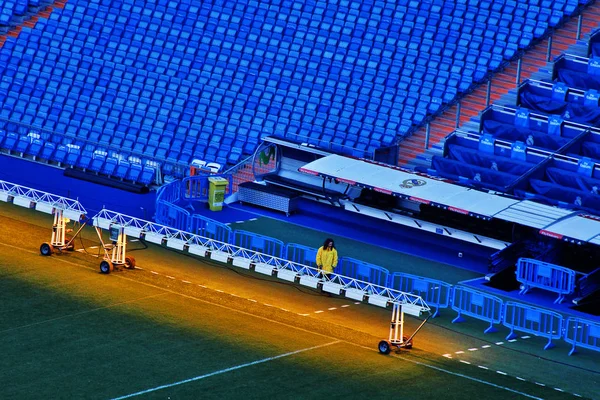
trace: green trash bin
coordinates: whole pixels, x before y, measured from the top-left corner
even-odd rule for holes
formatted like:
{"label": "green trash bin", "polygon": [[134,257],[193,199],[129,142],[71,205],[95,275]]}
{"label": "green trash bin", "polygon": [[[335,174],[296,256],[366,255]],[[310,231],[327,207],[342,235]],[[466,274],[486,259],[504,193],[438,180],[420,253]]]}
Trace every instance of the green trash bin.
{"label": "green trash bin", "polygon": [[229,183],[227,179],[220,177],[208,177],[209,185],[209,195],[208,202],[210,211],[221,211],[223,206],[225,195],[226,190],[228,183]]}

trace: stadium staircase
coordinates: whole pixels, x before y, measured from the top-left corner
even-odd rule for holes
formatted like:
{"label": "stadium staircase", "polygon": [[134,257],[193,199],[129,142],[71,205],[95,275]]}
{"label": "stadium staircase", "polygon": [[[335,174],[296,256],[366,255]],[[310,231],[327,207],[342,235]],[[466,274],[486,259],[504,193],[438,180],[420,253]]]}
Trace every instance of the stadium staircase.
{"label": "stadium staircase", "polygon": [[[517,62],[513,60],[503,71],[496,74],[492,78],[489,104],[486,104],[487,90],[487,84],[482,84],[472,92],[460,100],[460,117],[457,125],[457,104],[450,108],[434,119],[430,124],[429,147],[425,148],[427,126],[423,126],[411,136],[400,142],[399,151],[398,165],[413,168],[417,166],[430,166],[432,155],[441,155],[443,151],[445,138],[458,127],[462,127],[478,117],[479,113],[488,105],[497,101],[517,87]],[[586,46],[577,40],[578,18],[572,18],[551,35],[552,45],[551,59],[566,52],[573,54],[586,55]],[[547,60],[548,42],[551,39],[547,38],[538,43],[523,55],[521,67],[520,82],[533,77],[547,66],[550,71],[551,67]],[[583,13],[583,19],[581,29],[581,39],[585,38],[597,27],[600,20],[600,2],[595,2],[587,7]]]}

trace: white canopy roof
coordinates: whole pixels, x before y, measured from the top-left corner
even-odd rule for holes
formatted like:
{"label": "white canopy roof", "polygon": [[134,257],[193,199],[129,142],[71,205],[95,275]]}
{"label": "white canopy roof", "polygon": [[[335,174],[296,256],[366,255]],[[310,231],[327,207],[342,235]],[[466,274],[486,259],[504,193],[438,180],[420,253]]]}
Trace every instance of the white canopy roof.
{"label": "white canopy roof", "polygon": [[518,202],[517,200],[495,195],[456,185],[444,180],[420,175],[413,172],[387,165],[335,155],[329,155],[305,165],[299,171],[315,175],[331,177],[343,182],[373,189],[381,192],[405,197],[418,202],[452,207],[453,211],[460,212],[466,214],[470,212],[482,216],[491,217],[495,214]]}
{"label": "white canopy roof", "polygon": [[338,181],[409,199],[413,201],[440,207],[459,213],[488,219],[495,218],[539,229],[541,234],[572,242],[579,241],[600,244],[600,217],[595,217],[568,210],[531,201],[514,199],[499,194],[489,193],[457,185],[448,180],[435,178],[401,168],[366,160],[362,160],[336,155],[329,155],[303,166],[298,170],[308,174],[332,178]]}

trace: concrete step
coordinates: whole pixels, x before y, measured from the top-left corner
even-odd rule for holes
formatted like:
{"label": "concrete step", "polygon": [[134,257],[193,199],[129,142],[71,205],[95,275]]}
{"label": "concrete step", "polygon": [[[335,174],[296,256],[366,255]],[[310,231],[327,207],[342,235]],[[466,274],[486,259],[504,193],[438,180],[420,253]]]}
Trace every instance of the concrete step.
{"label": "concrete step", "polygon": [[[545,81],[551,81],[553,63],[548,61],[548,38],[527,51],[522,60],[519,83],[528,78]],[[503,104],[514,107],[517,103],[517,62],[512,62],[500,72],[494,75],[491,86],[490,103]],[[481,85],[462,99],[459,118],[460,130],[479,132],[479,113],[486,107],[487,85]],[[555,31],[552,41],[552,48],[550,54],[551,59],[565,52],[572,52],[577,55],[587,55],[587,42],[577,38],[577,18],[573,18]],[[444,138],[455,130],[456,122],[456,107],[452,107],[434,120],[431,125],[430,145],[435,145],[437,138]],[[597,27],[600,20],[600,2],[588,6],[584,13],[584,17],[582,29],[582,37]],[[427,152],[424,148],[425,138],[425,130],[421,129],[413,135],[415,139],[409,143],[406,139],[400,145],[400,153],[404,142],[411,149],[399,158],[405,161],[420,146],[422,155],[427,159]]]}
{"label": "concrete step", "polygon": [[463,124],[460,128],[460,130],[464,131],[473,132],[479,132],[480,125],[478,122],[472,121],[468,121],[467,123]]}

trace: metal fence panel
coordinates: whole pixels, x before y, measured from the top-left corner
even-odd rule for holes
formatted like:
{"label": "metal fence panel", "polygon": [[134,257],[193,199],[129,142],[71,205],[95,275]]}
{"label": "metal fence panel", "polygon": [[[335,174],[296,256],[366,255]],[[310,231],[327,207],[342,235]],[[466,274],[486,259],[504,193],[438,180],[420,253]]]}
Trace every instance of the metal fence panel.
{"label": "metal fence panel", "polygon": [[234,244],[237,246],[277,257],[283,257],[284,243],[280,240],[270,237],[242,230],[236,230],[234,233]]}
{"label": "metal fence panel", "polygon": [[549,340],[544,349],[548,349],[554,346],[551,339],[560,339],[562,336],[563,320],[563,316],[558,313],[543,309],[524,304],[512,302],[505,303],[505,312],[502,324],[511,329],[511,331],[507,337],[507,341],[516,338],[515,330],[532,334],[543,337],[547,337]]}
{"label": "metal fence panel", "polygon": [[190,217],[190,212],[180,207],[162,200],[156,202],[156,214],[155,219],[157,223],[173,227],[177,229],[183,230],[187,230],[188,225]]}
{"label": "metal fence panel", "polygon": [[211,175],[199,175],[187,177],[183,179],[181,185],[182,189],[182,197],[191,201],[208,201],[209,193],[209,187],[210,185],[209,178],[220,177],[228,180],[228,184],[225,191],[226,196],[232,194],[232,176],[229,174],[213,174]]}
{"label": "metal fence panel", "polygon": [[435,307],[435,311],[432,317],[436,317],[439,313],[439,308],[445,308],[449,307],[450,299],[450,295],[452,291],[452,285],[442,281],[399,272],[395,272],[390,276],[388,286],[394,289],[419,295],[427,302],[430,307]]}
{"label": "metal fence panel", "polygon": [[288,260],[315,268],[317,267],[316,261],[316,257],[318,249],[294,243],[290,243],[286,245],[285,253]]}
{"label": "metal fence panel", "polygon": [[569,353],[570,356],[576,352],[576,346],[586,348],[595,351],[600,351],[600,323],[579,318],[573,317],[569,317],[566,322],[564,340],[572,345],[572,348]]}
{"label": "metal fence panel", "polygon": [[564,300],[565,296],[574,292],[576,281],[576,274],[573,270],[560,266],[532,259],[524,258],[519,258],[516,272],[517,280],[522,283],[521,294],[525,294],[532,288],[537,288],[558,293],[559,297],[555,301],[555,303],[560,303]]}
{"label": "metal fence panel", "polygon": [[490,322],[490,326],[484,331],[486,333],[498,331],[493,325],[500,323],[502,319],[503,303],[500,298],[462,286],[457,286],[453,288],[452,305],[452,309],[458,312],[458,316],[451,323],[464,322],[463,314],[481,320]]}
{"label": "metal fence panel", "polygon": [[192,215],[189,220],[189,226],[187,231],[205,237],[227,243],[232,243],[232,229],[227,225],[200,215]]}
{"label": "metal fence panel", "polygon": [[382,286],[386,286],[388,282],[389,272],[388,270],[382,267],[351,258],[347,257],[341,257],[338,262],[338,266],[335,271],[337,273],[367,282]]}

